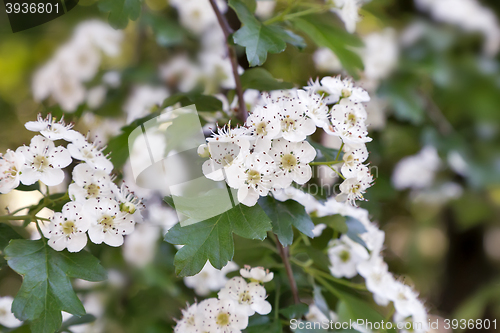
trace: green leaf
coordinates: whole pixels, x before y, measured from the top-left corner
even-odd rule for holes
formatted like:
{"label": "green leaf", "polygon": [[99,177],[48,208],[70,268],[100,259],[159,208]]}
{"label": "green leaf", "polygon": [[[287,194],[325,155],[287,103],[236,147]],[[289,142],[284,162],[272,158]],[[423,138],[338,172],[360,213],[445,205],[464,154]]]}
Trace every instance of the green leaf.
{"label": "green leaf", "polygon": [[165,99],[161,107],[162,109],[175,104],[180,103],[182,107],[190,105],[195,104],[196,108],[198,112],[203,111],[218,111],[222,110],[222,102],[217,98],[213,96],[208,95],[204,95],[196,91],[185,93],[178,93],[171,96]]}
{"label": "green leaf", "polygon": [[19,185],[16,189],[16,190],[23,191],[30,191],[39,190],[39,182],[35,182],[34,184],[27,186],[29,185],[23,185],[21,182]]}
{"label": "green leaf", "polygon": [[267,26],[258,21],[242,0],[230,0],[229,5],[236,13],[243,26],[233,34],[233,39],[235,43],[246,48],[246,56],[251,67],[261,65],[266,61],[268,53],[279,53],[284,51],[286,47],[286,42],[283,37],[286,32],[280,27],[276,25],[271,25]]}
{"label": "green leaf", "polygon": [[267,91],[285,89],[289,89],[293,88],[293,84],[288,82],[283,82],[279,81],[272,76],[268,71],[263,68],[255,68],[245,71],[241,76],[241,82],[243,90],[250,89],[254,89],[263,91]]}
{"label": "green leaf", "polygon": [[296,319],[300,318],[305,314],[308,312],[309,307],[307,304],[303,303],[298,303],[300,304],[295,304],[287,307],[278,311],[278,312],[287,318],[290,319],[296,318]]}
{"label": "green leaf", "polygon": [[183,227],[179,224],[170,229],[165,236],[165,241],[178,245],[184,245],[177,253],[174,260],[176,274],[180,276],[191,276],[197,274],[203,267],[208,259],[215,268],[220,269],[226,265],[228,261],[232,260],[234,253],[234,248],[233,233],[245,238],[262,240],[266,238],[267,231],[271,230],[271,226],[270,221],[262,209],[258,206],[248,207],[240,204],[224,213],[204,221],[189,225]]}
{"label": "green leaf", "polygon": [[4,249],[12,239],[20,239],[22,238],[12,227],[7,224],[1,222],[0,227],[0,251],[3,251]]}
{"label": "green leaf", "polygon": [[116,29],[123,29],[128,26],[129,19],[135,21],[139,16],[141,12],[141,0],[102,0],[98,3],[98,7],[101,12],[109,12],[108,20],[111,26]]}
{"label": "green leaf", "polygon": [[345,223],[346,223],[348,230],[346,234],[346,235],[354,241],[364,246],[365,247],[367,247],[366,243],[361,239],[359,235],[366,232],[367,231],[363,224],[358,220],[352,217],[348,216]]}
{"label": "green leaf", "polygon": [[106,279],[106,272],[97,259],[87,252],[70,253],[66,251],[57,252],[48,246],[44,240],[13,240],[5,249],[6,258],[10,267],[19,274],[23,276],[23,283],[13,302],[12,309],[17,318],[24,321],[30,320],[32,333],[52,333],[60,328],[62,321],[61,310],[79,316],[85,315],[85,309],[73,290],[71,285],[70,278],[79,278],[89,281],[101,281]]}
{"label": "green leaf", "polygon": [[348,229],[348,227],[346,223],[346,219],[341,215],[339,214],[335,214],[337,215],[333,215],[322,217],[317,217],[313,218],[313,220],[316,225],[321,223],[325,224],[335,230],[342,234],[347,233]]}
{"label": "green leaf", "polygon": [[93,315],[91,314],[87,314],[85,315],[80,317],[76,316],[71,317],[67,320],[63,322],[60,331],[64,331],[69,329],[68,328],[72,326],[85,324],[94,322],[97,318]]}
{"label": "green leaf", "polygon": [[259,198],[259,204],[264,210],[272,222],[273,231],[277,236],[282,245],[285,246],[291,245],[293,241],[293,226],[306,235],[311,238],[315,237],[312,232],[314,225],[310,217],[306,212],[304,207],[299,203],[293,200],[288,200],[284,202],[278,201],[270,196],[269,196]]}
{"label": "green leaf", "polygon": [[168,47],[180,44],[184,39],[185,34],[183,29],[175,20],[166,18],[162,16],[151,14],[153,13],[144,13],[143,17],[141,18],[141,22],[148,26],[152,28],[157,44],[163,47]]}
{"label": "green leaf", "polygon": [[303,16],[292,20],[294,26],[306,34],[319,46],[330,48],[336,55],[339,59],[343,66],[352,76],[357,77],[358,70],[363,68],[363,62],[357,53],[352,50],[352,48],[362,46],[362,42],[355,36],[346,32],[332,24],[333,21],[330,16],[324,15],[311,15],[307,16]]}

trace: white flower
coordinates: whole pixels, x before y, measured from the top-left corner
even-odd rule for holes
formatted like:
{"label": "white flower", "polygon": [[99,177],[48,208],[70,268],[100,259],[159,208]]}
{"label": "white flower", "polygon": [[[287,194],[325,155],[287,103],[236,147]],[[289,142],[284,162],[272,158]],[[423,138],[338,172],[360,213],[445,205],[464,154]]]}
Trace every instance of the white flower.
{"label": "white flower", "polygon": [[86,232],[90,225],[90,220],[88,214],[83,209],[83,205],[76,202],[68,202],[63,207],[61,213],[57,212],[52,216],[49,228],[48,236],[49,236],[48,244],[55,250],[60,251],[67,248],[69,252],[78,252],[84,248],[87,243],[87,236]]}
{"label": "white flower", "polygon": [[[208,143],[208,148],[211,158],[204,162],[202,166],[202,171],[206,177],[215,181],[220,181],[225,179],[223,169],[229,168],[237,158],[240,155],[244,155],[248,153],[248,147],[241,149],[237,143],[231,142],[212,141]],[[249,145],[248,140],[242,140],[242,142],[246,143],[245,146]]]}
{"label": "white flower", "polygon": [[281,122],[279,116],[279,111],[276,104],[271,104],[266,106],[257,106],[250,114],[247,119],[246,123],[249,127],[253,135],[261,139],[273,139],[279,136],[281,126]]}
{"label": "white flower", "polygon": [[394,317],[394,322],[409,322],[413,324],[411,324],[411,329],[405,329],[410,327],[408,323],[405,327],[406,328],[401,330],[401,333],[425,333],[429,331],[429,328],[427,316],[427,312],[424,306],[421,302],[417,300],[412,304],[411,311],[412,311],[410,315],[404,315],[398,312],[395,312]]}
{"label": "white flower", "polygon": [[16,327],[21,325],[23,323],[17,319],[11,311],[12,304],[13,300],[13,298],[9,296],[3,296],[5,297],[0,297],[0,325],[10,328]]}
{"label": "white flower", "polygon": [[362,145],[358,148],[353,148],[348,146],[343,156],[343,160],[344,162],[341,168],[341,172],[344,177],[349,178],[356,177],[357,173],[363,170],[362,164],[368,157],[368,152],[365,145]]}
{"label": "white flower", "polygon": [[135,222],[143,222],[142,213],[146,206],[142,202],[142,200],[133,193],[129,189],[123,182],[121,187],[114,186],[112,191],[114,195],[120,206],[120,211],[132,215]]}
{"label": "white flower", "polygon": [[403,284],[402,282],[396,281],[390,290],[387,290],[387,297],[394,302],[394,306],[397,313],[405,317],[410,316],[421,308],[422,305],[418,299],[418,295],[412,288],[407,285]]}
{"label": "white flower", "polygon": [[316,129],[315,123],[312,119],[307,117],[305,112],[300,107],[300,101],[295,98],[291,98],[283,97],[279,102],[282,109],[280,113],[281,119],[281,130],[283,138],[289,141],[295,142],[304,141],[308,135],[310,135],[314,133]]}
{"label": "white flower", "polygon": [[333,319],[336,318],[336,314],[332,311],[331,310],[329,314],[330,318],[325,315],[315,303],[309,305],[309,309],[307,313],[304,315],[305,319],[309,322],[318,322],[320,323],[325,322],[329,322],[332,320],[337,321]]}
{"label": "white flower", "polygon": [[240,269],[240,273],[242,277],[250,279],[253,281],[264,283],[268,282],[272,280],[274,276],[274,272],[269,272],[269,270],[262,267],[253,267],[253,268],[247,265],[246,264],[244,268]]}
{"label": "white flower", "polygon": [[184,278],[184,284],[188,287],[194,289],[195,293],[200,296],[207,296],[210,292],[215,291],[219,291],[225,285],[228,280],[226,276],[227,273],[234,271],[238,269],[238,265],[231,261],[225,266],[220,270],[214,268],[208,261],[203,268],[198,274]]}
{"label": "white flower", "polygon": [[260,283],[254,282],[247,283],[242,277],[234,277],[226,283],[225,287],[221,289],[218,295],[220,300],[230,300],[235,301],[238,305],[248,316],[252,316],[256,312],[262,315],[268,314],[272,309],[270,303],[266,301],[266,290]]}
{"label": "white flower", "polygon": [[368,169],[368,168],[357,173],[356,177],[346,179],[341,183],[339,187],[341,191],[340,195],[339,200],[348,200],[346,201],[355,207],[355,200],[365,200],[363,196],[367,188],[371,186],[373,182],[373,178]]}
{"label": "white flower", "polygon": [[366,129],[365,121],[367,117],[366,109],[359,103],[355,103],[345,99],[344,98],[341,102],[333,106],[331,110],[331,122],[333,127],[332,131],[328,131],[329,134],[339,136],[346,145],[350,145],[355,147],[359,147],[367,142],[373,141],[367,135],[368,133]]}
{"label": "white flower", "polygon": [[339,239],[332,240],[328,250],[328,255],[331,263],[330,270],[333,276],[340,278],[342,277],[351,278],[357,275],[356,267],[358,263],[368,259],[369,255],[366,249],[361,245],[353,241],[345,235],[344,235]]}
{"label": "white flower", "polygon": [[284,188],[288,187],[291,183],[293,181],[301,185],[309,181],[312,176],[312,170],[308,163],[314,160],[316,156],[316,151],[307,141],[299,142],[292,142],[282,139],[277,139],[272,141],[272,147],[269,154],[274,160],[280,171],[277,172],[278,177],[276,181]]}
{"label": "white flower", "polygon": [[21,170],[24,165],[25,159],[23,154],[8,149],[5,155],[0,154],[0,193],[4,194],[9,192],[19,186]]}
{"label": "white flower", "polygon": [[76,166],[73,170],[73,177],[74,183],[70,184],[68,190],[71,200],[79,202],[84,202],[89,199],[94,198],[99,198],[108,197],[112,195],[111,179],[107,172],[94,168],[93,168],[86,163],[83,163]]}
{"label": "white flower", "polygon": [[157,87],[146,85],[142,85],[134,87],[132,93],[126,102],[123,108],[127,115],[127,124],[128,124],[139,118],[141,118],[149,114],[152,108],[156,105],[161,105],[165,99],[170,95],[167,89],[163,87]]}
{"label": "white flower", "polygon": [[369,260],[361,262],[357,266],[358,273],[365,278],[366,286],[368,290],[374,294],[374,298],[376,303],[382,306],[386,306],[389,302],[387,295],[388,291],[393,287],[395,281],[392,275],[388,271],[387,265],[381,257],[375,256]]}
{"label": "white flower", "polygon": [[26,129],[36,132],[40,132],[43,136],[51,140],[56,140],[63,139],[67,141],[73,141],[76,137],[76,131],[72,130],[73,124],[66,125],[62,117],[58,123],[56,120],[50,113],[44,120],[40,113],[36,121],[30,121],[25,124]]}
{"label": "white flower", "polygon": [[108,160],[107,156],[103,154],[104,147],[100,148],[101,141],[97,141],[93,143],[88,142],[82,135],[79,138],[67,146],[68,150],[71,154],[72,157],[78,160],[81,160],[87,163],[93,168],[103,170],[109,173],[113,170],[113,164]]}
{"label": "white flower", "polygon": [[434,179],[435,175],[439,168],[441,163],[440,159],[435,148],[431,146],[425,146],[418,154],[406,157],[399,161],[394,170],[391,179],[393,184],[396,189],[401,190],[406,188],[421,189],[426,188],[431,186]]}
{"label": "white flower", "polygon": [[346,78],[342,81],[340,76],[333,77],[328,76],[321,79],[321,90],[328,94],[325,98],[325,103],[329,104],[337,102],[340,98],[349,100],[352,102],[367,102],[371,100],[367,92],[363,89],[359,87],[354,87],[354,84],[351,78]]}
{"label": "white flower", "polygon": [[81,23],[76,27],[73,38],[75,40],[88,40],[96,47],[103,51],[107,55],[112,57],[119,55],[121,42],[124,37],[124,33],[120,30],[113,29],[109,24],[98,20],[92,19],[91,20],[85,21]]}
{"label": "white flower", "polygon": [[205,300],[198,304],[198,314],[197,319],[202,323],[202,332],[215,333],[239,333],[248,326],[248,317],[242,308],[235,302],[228,299],[220,300],[213,298]]}
{"label": "white flower", "polygon": [[256,2],[257,6],[256,5],[255,15],[261,19],[264,20],[269,18],[272,16],[274,9],[276,5],[276,1],[274,0],[261,0],[263,1],[258,1]]}
{"label": "white flower", "polygon": [[369,34],[367,36],[363,37],[364,47],[360,52],[364,66],[364,76],[370,80],[380,80],[385,78],[390,75],[390,74],[397,64],[399,53],[399,47],[395,30],[388,28],[382,31]]}
{"label": "white flower", "polygon": [[62,169],[70,164],[72,160],[70,154],[65,148],[60,146],[56,147],[52,141],[42,136],[38,135],[31,139],[30,147],[26,146],[19,147],[16,151],[24,156],[25,161],[20,178],[21,182],[26,185],[34,184],[36,181],[40,180],[45,184],[49,186],[54,186],[60,184],[64,178],[64,173]]}
{"label": "white flower", "polygon": [[341,9],[334,8],[331,10],[339,16],[344,23],[347,31],[350,33],[354,33],[355,31],[357,22],[360,21],[358,11],[361,6],[360,0],[335,0],[335,4]]}
{"label": "white flower", "polygon": [[57,51],[56,58],[63,72],[66,77],[72,77],[79,81],[85,82],[94,77],[98,70],[101,62],[101,57],[98,51],[89,41],[81,39],[72,39],[70,42],[64,45]]}
{"label": "white flower", "polygon": [[89,89],[87,93],[86,102],[87,107],[91,109],[95,109],[101,106],[105,100],[107,92],[108,91],[106,86],[101,84],[101,85],[96,86]]}
{"label": "white flower", "polygon": [[198,308],[198,304],[194,303],[186,309],[182,309],[182,319],[178,320],[176,325],[174,329],[174,333],[199,333],[203,332],[202,328],[200,323],[203,321],[198,318],[203,315],[199,313]]}
{"label": "white flower", "polygon": [[331,72],[333,73],[342,71],[342,65],[340,61],[333,51],[326,47],[319,47],[313,55],[313,59],[316,69],[323,72]]}
{"label": "white flower", "polygon": [[53,98],[57,101],[63,110],[67,112],[75,112],[79,105],[84,102],[86,93],[85,88],[82,83],[75,78],[70,76],[62,75],[56,75],[52,80],[53,89],[52,94]]}
{"label": "white flower", "polygon": [[259,196],[266,196],[275,184],[273,183],[277,177],[275,174],[276,166],[274,161],[267,153],[253,153],[242,159],[244,161],[233,164],[227,170],[227,182],[229,186],[238,190],[238,201],[248,206],[254,206],[257,202]]}
{"label": "white flower", "polygon": [[[213,25],[217,24],[217,19],[213,9],[208,1],[189,0],[176,0],[169,3],[177,8],[182,25],[186,27],[193,32],[200,35]],[[227,9],[227,4],[222,1],[216,1],[217,6],[222,13],[225,13]]]}
{"label": "white flower", "polygon": [[329,126],[328,116],[329,110],[326,104],[323,100],[321,96],[311,90],[307,91],[302,90],[298,90],[297,95],[299,100],[298,104],[304,109],[306,115],[313,120],[316,126],[322,128],[328,128]]}
{"label": "white flower", "polygon": [[91,224],[88,231],[89,236],[91,241],[96,244],[100,244],[103,242],[111,246],[117,247],[123,244],[123,236],[132,233],[135,225],[134,220],[130,214],[120,211],[120,204],[111,198],[105,198],[103,199],[90,199],[84,204],[84,208],[91,219]]}

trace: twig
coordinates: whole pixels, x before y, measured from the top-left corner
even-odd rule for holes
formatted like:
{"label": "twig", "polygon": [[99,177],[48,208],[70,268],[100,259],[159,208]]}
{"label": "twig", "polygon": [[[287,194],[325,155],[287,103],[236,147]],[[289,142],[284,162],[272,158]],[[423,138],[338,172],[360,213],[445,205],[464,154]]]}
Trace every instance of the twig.
{"label": "twig", "polygon": [[222,14],[219,9],[215,1],[216,0],[210,0],[210,4],[211,4],[220,25],[224,34],[226,41],[226,45],[228,53],[229,58],[231,62],[233,74],[235,80],[236,90],[238,98],[239,107],[238,116],[243,122],[247,120],[248,114],[246,108],[245,102],[243,98],[243,91],[240,79],[238,72],[238,63],[235,48],[229,44],[228,40],[232,32],[233,32],[226,19]]}
{"label": "twig", "polygon": [[285,267],[290,286],[295,304],[299,304],[300,302],[297,286],[296,282],[293,276],[293,273],[289,259],[289,254],[288,247],[283,247],[278,238],[273,234],[275,238],[278,251]]}

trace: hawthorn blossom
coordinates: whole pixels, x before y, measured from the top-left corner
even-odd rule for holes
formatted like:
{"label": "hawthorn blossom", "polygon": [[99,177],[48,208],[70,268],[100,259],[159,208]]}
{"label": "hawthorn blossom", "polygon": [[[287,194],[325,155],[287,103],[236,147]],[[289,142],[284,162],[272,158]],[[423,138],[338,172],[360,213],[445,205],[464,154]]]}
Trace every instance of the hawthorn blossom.
{"label": "hawthorn blossom", "polygon": [[387,291],[393,288],[395,281],[394,277],[388,271],[387,265],[382,258],[377,256],[378,257],[373,257],[369,260],[361,262],[357,266],[358,273],[365,278],[366,286],[369,291],[373,293],[375,302],[381,306],[385,306],[389,303],[389,299],[387,297]]}
{"label": "hawthorn blossom", "polygon": [[88,199],[84,205],[84,209],[88,212],[91,222],[88,232],[91,241],[96,244],[106,243],[108,245],[116,247],[122,245],[124,241],[123,235],[127,235],[133,232],[135,224],[133,217],[130,214],[120,211],[120,204],[112,198],[105,198],[103,199]]}
{"label": "hawthorn blossom", "polygon": [[421,302],[418,299],[418,294],[409,286],[402,283],[402,282],[397,281],[393,284],[392,289],[387,290],[388,298],[394,302],[394,306],[397,313],[403,316],[411,316],[416,310],[420,310],[422,306]]}
{"label": "hawthorn blossom", "polygon": [[198,319],[200,316],[198,309],[198,305],[199,304],[195,303],[187,307],[187,309],[182,309],[182,318],[179,320],[177,320],[177,323],[174,329],[174,333],[198,333],[203,332],[202,329],[201,320]]}
{"label": "hawthorn blossom", "polygon": [[68,190],[69,196],[73,201],[82,202],[82,203],[89,199],[95,198],[97,199],[112,196],[112,191],[111,178],[107,172],[99,169],[93,168],[87,163],[83,163],[76,166],[75,167],[72,174],[74,183],[70,184]]}
{"label": "hawthorn blossom", "polygon": [[74,159],[81,160],[87,163],[94,168],[103,170],[109,173],[113,170],[113,164],[108,160],[107,156],[103,154],[104,147],[100,147],[101,142],[97,141],[93,143],[88,142],[82,134],[78,139],[69,144],[68,144],[67,148],[71,155]]}
{"label": "hawthorn blossom", "polygon": [[76,137],[78,135],[76,131],[72,130],[73,124],[65,124],[63,117],[57,122],[55,117],[54,119],[50,113],[45,119],[39,113],[37,121],[30,121],[25,124],[25,128],[31,131],[38,132],[48,139],[52,140],[56,140],[63,139],[67,141],[73,141]]}
{"label": "hawthorn blossom", "polygon": [[199,313],[198,318],[202,325],[202,330],[211,333],[239,333],[248,326],[248,317],[244,311],[244,309],[238,305],[235,301],[227,299],[220,300],[213,298],[205,300],[198,304],[198,309]]}
{"label": "hawthorn blossom", "polygon": [[184,284],[188,287],[194,289],[195,293],[200,296],[207,296],[211,292],[220,290],[227,283],[228,279],[226,276],[227,273],[234,271],[238,269],[238,265],[231,261],[225,266],[220,270],[217,269],[212,266],[208,260],[207,262],[201,271],[197,274],[193,276],[184,277]]}
{"label": "hawthorn blossom", "polygon": [[61,146],[56,147],[52,141],[42,136],[39,135],[32,137],[30,146],[24,146],[17,148],[16,152],[24,156],[25,162],[20,174],[20,181],[26,185],[30,185],[39,180],[48,186],[54,186],[60,184],[64,178],[64,173],[62,169],[70,164],[72,160],[70,154],[67,149]]}
{"label": "hawthorn blossom", "polygon": [[346,99],[352,102],[366,102],[370,101],[370,97],[367,91],[359,87],[355,87],[352,79],[350,78],[341,79],[340,75],[335,77],[328,76],[321,79],[321,90],[328,94],[325,98],[325,103],[328,104],[335,103],[342,99]]}
{"label": "hawthorn blossom", "polygon": [[282,109],[280,113],[281,125],[281,133],[284,139],[294,142],[299,142],[305,140],[307,136],[315,132],[316,128],[314,121],[306,116],[306,113],[298,107],[300,101],[294,98],[283,97],[278,103],[280,103]]}
{"label": "hawthorn blossom", "polygon": [[268,314],[272,308],[269,302],[266,301],[266,290],[260,283],[254,282],[247,283],[242,277],[232,277],[220,291],[218,294],[219,299],[224,300],[231,300],[237,303],[240,308],[249,316],[252,316],[256,312],[262,315]]}
{"label": "hawthorn blossom", "polygon": [[350,178],[345,179],[339,186],[341,193],[339,196],[339,200],[345,200],[354,206],[356,200],[365,200],[363,195],[366,191],[373,183],[373,178],[366,166],[364,169],[357,173],[356,177]]}
{"label": "hawthorn blossom", "polygon": [[61,251],[66,248],[67,248],[69,252],[78,252],[82,250],[87,243],[87,236],[86,232],[89,228],[90,224],[90,219],[82,204],[75,202],[69,202],[63,206],[61,213],[57,212],[52,216],[48,233],[49,237],[48,244],[57,251]]}
{"label": "hawthorn blossom", "polygon": [[334,0],[335,4],[338,8],[333,8],[332,11],[336,13],[341,19],[344,23],[347,31],[350,33],[354,33],[355,31],[357,22],[360,20],[359,16],[358,11],[361,6],[361,0]]}
{"label": "hawthorn blossom", "polygon": [[402,190],[406,188],[421,189],[428,187],[432,184],[435,176],[441,165],[441,161],[436,149],[431,146],[426,146],[418,153],[401,159],[395,167],[392,176],[392,182],[395,188],[399,190]]}
{"label": "hawthorn blossom", "polygon": [[313,120],[316,126],[322,128],[328,128],[329,124],[328,117],[329,110],[328,107],[323,99],[319,94],[315,93],[311,90],[307,91],[303,90],[297,90],[298,102],[299,106],[303,109],[306,115]]}
{"label": "hawthorn blossom", "polygon": [[276,165],[280,171],[277,171],[278,178],[275,180],[283,188],[287,187],[291,184],[292,180],[301,185],[304,184],[312,178],[312,171],[309,163],[313,161],[316,155],[316,151],[307,141],[299,142],[292,142],[282,139],[277,139],[272,141],[272,147],[269,154],[274,160]]}
{"label": "hawthorn blossom", "polygon": [[21,170],[24,165],[25,159],[23,154],[8,149],[5,155],[0,154],[0,193],[4,194],[9,192],[19,186]]}
{"label": "hawthorn blossom", "polygon": [[145,206],[140,198],[135,195],[123,182],[119,189],[116,185],[112,186],[113,190],[112,191],[115,196],[115,198],[119,204],[120,211],[131,215],[135,222],[143,222],[142,213],[145,208]]}
{"label": "hawthorn blossom", "polygon": [[262,283],[270,282],[273,278],[274,277],[274,273],[273,272],[269,272],[269,270],[262,267],[253,267],[246,265],[245,264],[244,268],[240,269],[240,273],[242,277],[249,279],[253,282],[257,282]]}
{"label": "hawthorn blossom", "polygon": [[273,159],[267,154],[263,152],[251,154],[227,168],[227,182],[229,186],[238,190],[238,201],[248,206],[253,206],[257,203],[258,197],[267,195],[272,188],[276,185],[274,182],[277,177],[275,173],[276,169],[276,165]]}
{"label": "hawthorn blossom", "polygon": [[359,148],[355,147],[347,146],[343,156],[343,163],[341,168],[341,172],[344,177],[349,178],[355,177],[359,172],[364,171],[364,165],[362,164],[368,157],[368,152],[365,145],[361,145]]}
{"label": "hawthorn blossom", "polygon": [[351,278],[357,275],[356,267],[358,263],[368,259],[369,255],[366,249],[361,245],[355,242],[345,235],[344,235],[339,239],[334,239],[330,244],[328,250],[328,254],[331,263],[330,270],[333,276],[340,278],[342,277]]}

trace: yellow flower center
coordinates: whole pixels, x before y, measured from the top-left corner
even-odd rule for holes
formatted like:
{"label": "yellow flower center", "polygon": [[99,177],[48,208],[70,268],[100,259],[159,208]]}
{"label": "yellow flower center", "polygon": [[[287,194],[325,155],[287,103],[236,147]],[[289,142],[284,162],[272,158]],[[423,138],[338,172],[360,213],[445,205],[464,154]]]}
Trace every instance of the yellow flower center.
{"label": "yellow flower center", "polygon": [[342,98],[347,98],[351,96],[352,94],[352,92],[348,89],[344,88],[343,90],[342,88],[341,95],[342,93]]}
{"label": "yellow flower center", "polygon": [[216,324],[219,326],[228,326],[228,325],[230,321],[230,317],[228,313],[220,312],[222,313],[219,313],[216,319]]}
{"label": "yellow flower center", "polygon": [[339,257],[340,258],[342,262],[348,262],[351,256],[349,252],[345,250],[344,250],[340,252]]}
{"label": "yellow flower center", "polygon": [[76,230],[75,224],[74,221],[64,221],[66,222],[62,223],[62,232],[67,236],[75,232]]}
{"label": "yellow flower center", "polygon": [[114,216],[107,215],[103,215],[99,221],[97,222],[103,227],[103,231],[105,232],[111,229],[112,229],[114,222]]}
{"label": "yellow flower center", "polygon": [[41,171],[42,171],[49,166],[49,162],[47,158],[45,156],[41,155],[37,155],[34,159],[33,162],[33,166],[37,169]]}
{"label": "yellow flower center", "polygon": [[282,120],[282,125],[283,131],[290,131],[295,129],[296,125],[296,121],[288,116],[286,116],[286,118]]}
{"label": "yellow flower center", "polygon": [[248,292],[249,291],[247,291],[243,292],[240,296],[239,301],[240,305],[242,303],[249,303],[252,299],[252,298]]}
{"label": "yellow flower center", "polygon": [[252,184],[254,185],[259,183],[261,179],[261,176],[259,172],[255,170],[249,170],[247,173],[247,183]]}
{"label": "yellow flower center", "polygon": [[297,165],[297,158],[292,154],[286,154],[282,156],[281,164],[284,169],[290,171],[294,169]]}
{"label": "yellow flower center", "polygon": [[259,135],[263,135],[264,137],[267,133],[267,123],[263,121],[256,125],[256,133]]}
{"label": "yellow flower center", "polygon": [[98,184],[93,184],[85,185],[84,188],[87,192],[87,199],[92,198],[94,198],[98,196],[100,192],[100,186],[96,185]]}

